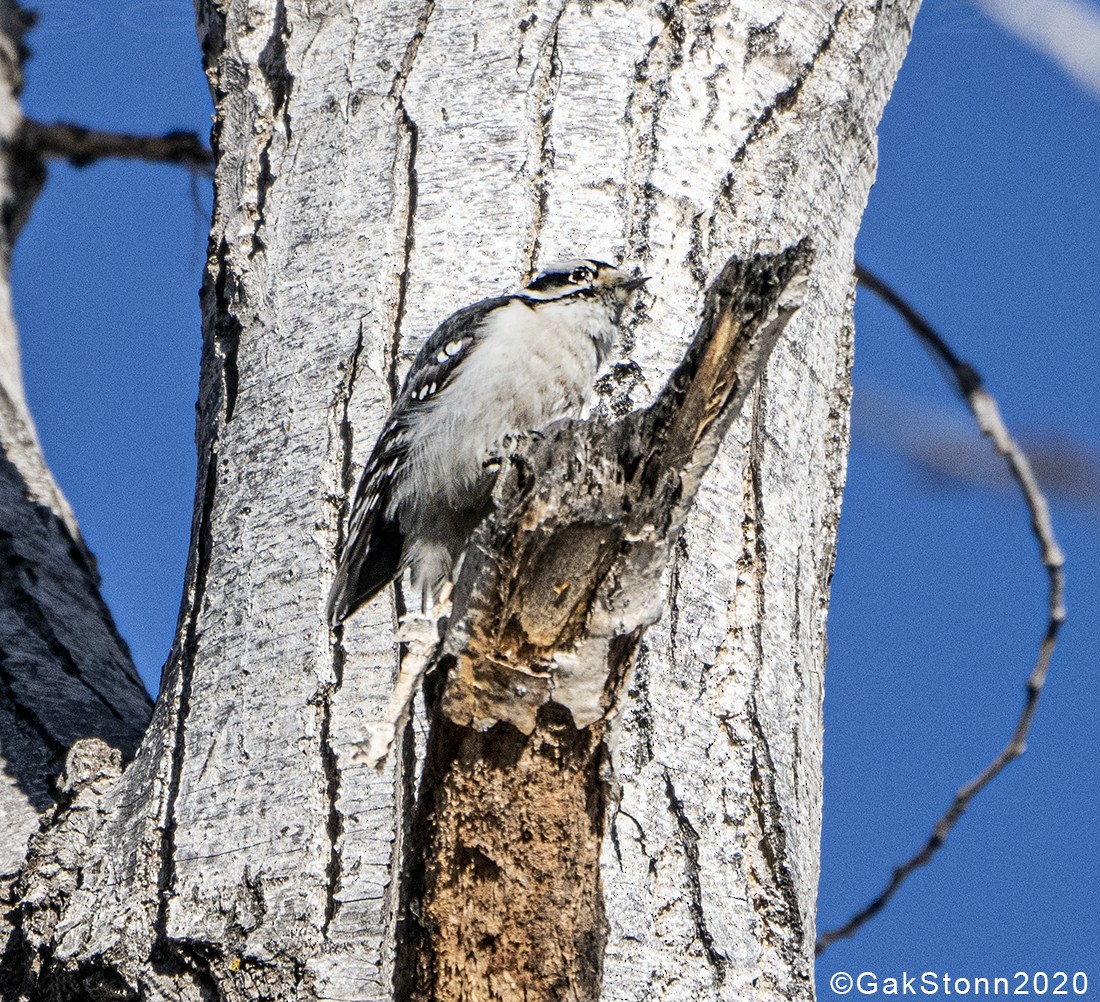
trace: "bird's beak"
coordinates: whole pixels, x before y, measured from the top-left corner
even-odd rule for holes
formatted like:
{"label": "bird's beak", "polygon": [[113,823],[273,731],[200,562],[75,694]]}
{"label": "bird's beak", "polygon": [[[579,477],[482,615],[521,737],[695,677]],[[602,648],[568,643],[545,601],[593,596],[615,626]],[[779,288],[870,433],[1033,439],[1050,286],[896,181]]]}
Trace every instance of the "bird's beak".
{"label": "bird's beak", "polygon": [[643,286],[650,278],[650,276],[639,276],[626,278],[618,283],[619,288],[629,291],[633,291]]}

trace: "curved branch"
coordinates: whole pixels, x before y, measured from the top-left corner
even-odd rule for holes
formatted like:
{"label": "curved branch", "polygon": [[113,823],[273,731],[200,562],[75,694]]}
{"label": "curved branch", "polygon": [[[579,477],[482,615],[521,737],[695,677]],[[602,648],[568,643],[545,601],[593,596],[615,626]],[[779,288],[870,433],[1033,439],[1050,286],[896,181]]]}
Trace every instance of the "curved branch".
{"label": "curved branch", "polygon": [[1026,683],[1025,702],[1009,741],[979,775],[959,789],[947,811],[939,818],[923,847],[895,869],[888,883],[871,902],[842,925],[819,936],[815,951],[819,957],[837,940],[850,937],[884,908],[908,877],[932,859],[975,796],[988,786],[1011,762],[1023,754],[1061,626],[1065,622],[1063,555],[1054,535],[1048,505],[1032,471],[1028,458],[1008,432],[993,396],[983,386],[979,372],[959,358],[925,318],[887,283],[857,263],[856,274],[858,282],[896,310],[936,359],[944,364],[953,378],[959,393],[969,406],[983,434],[992,439],[995,449],[1004,457],[1030,511],[1033,534],[1039,543],[1042,562],[1048,577],[1048,618],[1036,660]]}

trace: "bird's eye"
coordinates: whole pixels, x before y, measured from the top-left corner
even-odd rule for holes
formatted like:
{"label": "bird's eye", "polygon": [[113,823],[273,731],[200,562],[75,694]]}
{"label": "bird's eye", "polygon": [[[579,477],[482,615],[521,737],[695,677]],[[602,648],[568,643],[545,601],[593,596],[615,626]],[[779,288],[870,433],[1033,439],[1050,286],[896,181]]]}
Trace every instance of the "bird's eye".
{"label": "bird's eye", "polygon": [[595,276],[593,270],[586,266],[581,266],[573,270],[569,277],[572,284],[585,284],[591,281]]}

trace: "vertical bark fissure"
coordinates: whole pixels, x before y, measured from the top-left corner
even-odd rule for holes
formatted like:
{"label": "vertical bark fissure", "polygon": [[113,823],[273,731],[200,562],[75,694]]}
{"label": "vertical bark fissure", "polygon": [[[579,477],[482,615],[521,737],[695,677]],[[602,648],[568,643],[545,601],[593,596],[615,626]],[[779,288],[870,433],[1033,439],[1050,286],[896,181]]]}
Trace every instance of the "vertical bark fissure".
{"label": "vertical bark fissure", "polygon": [[275,123],[281,119],[286,143],[290,144],[292,133],[291,119],[289,107],[293,85],[293,76],[287,64],[287,43],[289,28],[285,0],[276,0],[272,28],[266,44],[258,56],[257,65],[266,83],[271,103],[270,120],[258,153],[259,172],[256,181],[256,201],[250,258],[266,249],[261,233],[269,224],[266,215],[267,198],[276,178],[271,165],[271,152],[275,137]]}
{"label": "vertical bark fissure", "polygon": [[[195,657],[198,644],[197,626],[202,609],[212,550],[211,521],[217,487],[217,452],[216,439],[211,445],[203,482],[202,505],[195,532],[195,567],[191,598],[185,620],[184,638],[176,658],[176,669],[179,673],[179,684],[161,832],[156,892],[155,939],[157,948],[169,950],[168,923],[168,904],[175,876],[175,861],[176,807],[182,778],[185,753],[185,733],[191,704]],[[169,678],[172,674],[170,665],[164,676]]]}
{"label": "vertical bark fissure", "polygon": [[716,949],[713,937],[707,924],[700,870],[699,851],[699,835],[688,816],[683,802],[677,794],[670,774],[666,769],[664,775],[667,806],[675,821],[683,854],[684,872],[687,880],[690,897],[689,907],[695,924],[696,933],[708,963],[714,971],[715,980],[719,986],[724,983],[729,958]]}
{"label": "vertical bark fissure", "polygon": [[667,656],[670,661],[675,661],[680,639],[679,633],[681,616],[680,603],[680,563],[686,544],[685,538],[681,535],[674,548],[669,573],[668,614],[668,631]]}
{"label": "vertical bark fissure", "polygon": [[535,207],[530,229],[529,246],[526,258],[526,277],[534,276],[540,262],[543,224],[549,205],[551,173],[554,161],[554,150],[551,139],[551,129],[555,100],[563,69],[558,48],[560,23],[568,5],[563,2],[550,26],[547,40],[540,49],[532,84],[535,94],[533,105],[536,115],[536,142],[538,149],[537,166],[532,174],[535,197]]}
{"label": "vertical bark fissure", "polygon": [[773,919],[766,910],[763,917],[770,939],[780,947],[786,959],[794,964],[801,955],[806,941],[797,891],[788,862],[789,856],[785,826],[782,821],[782,808],[774,785],[775,766],[754,694],[749,705],[749,720],[754,739],[752,751],[750,775],[753,807],[761,833],[759,845],[770,872],[774,888],[781,896],[783,907],[778,919]]}
{"label": "vertical bark fissure", "polygon": [[343,545],[346,531],[347,511],[355,486],[353,476],[354,440],[354,427],[350,417],[351,403],[359,376],[359,368],[364,347],[364,321],[360,318],[356,342],[347,363],[347,373],[333,404],[334,420],[339,438],[341,453],[340,481],[343,493],[342,516],[338,521],[337,542],[338,549]]}
{"label": "vertical bark fissure", "polygon": [[[633,151],[629,189],[633,196],[630,212],[627,221],[627,242],[635,258],[644,260],[650,256],[650,224],[656,209],[658,194],[653,184],[653,176],[659,157],[658,126],[672,76],[683,63],[683,48],[687,37],[680,4],[659,4],[656,11],[663,23],[661,29],[651,40],[643,57],[636,63],[634,74],[636,85],[627,107],[626,121],[632,132],[631,147]],[[642,94],[648,97],[648,108],[642,101]],[[705,273],[699,282],[700,289],[705,282]]]}
{"label": "vertical bark fissure", "polygon": [[[343,825],[338,806],[340,787],[340,773],[331,735],[333,698],[342,687],[347,658],[343,640],[343,626],[338,626],[334,632],[331,645],[334,682],[331,691],[322,692],[321,750],[328,802],[327,830],[330,842],[323,932],[327,932],[336,912],[336,892],[341,866],[338,842]],[[348,506],[353,495],[353,457],[354,433],[349,414],[352,398],[358,377],[364,342],[364,323],[360,319],[356,342],[347,364],[347,373],[333,406],[334,418],[341,449],[340,483],[344,500],[337,523],[337,550],[342,548],[346,533]]]}
{"label": "vertical bark fissure", "polygon": [[[391,361],[389,384],[391,399],[396,399],[400,386],[399,368],[404,321],[406,316],[409,275],[415,243],[415,227],[418,199],[417,157],[419,141],[419,129],[409,112],[404,100],[404,92],[435,7],[435,0],[427,0],[420,14],[414,33],[407,46],[401,63],[390,90],[390,96],[396,104],[398,134],[404,139],[404,144],[398,144],[397,157],[405,162],[400,166],[404,184],[405,201],[403,223],[402,254],[394,313]],[[400,175],[395,164],[395,177]]]}
{"label": "vertical bark fissure", "polygon": [[392,399],[396,399],[400,388],[400,375],[401,345],[404,338],[403,325],[406,316],[410,266],[415,245],[415,225],[418,197],[418,181],[416,164],[419,140],[419,130],[400,97],[398,97],[398,131],[405,141],[398,154],[404,158],[404,182],[406,202],[404,208],[404,231],[402,243],[402,256],[394,314],[391,362],[389,373],[389,387]]}
{"label": "vertical bark fissure", "polygon": [[343,862],[340,843],[344,832],[344,818],[339,808],[341,789],[341,771],[333,735],[333,702],[343,686],[347,655],[340,636],[332,645],[333,683],[322,687],[317,696],[320,708],[319,745],[327,808],[325,827],[328,844],[328,858],[325,869],[326,879],[324,889],[325,899],[321,934],[326,936],[339,908],[338,896],[341,889]]}
{"label": "vertical bark fissure", "polygon": [[[343,816],[339,810],[340,784],[340,769],[332,735],[333,700],[343,685],[347,656],[343,641],[343,629],[341,625],[334,632],[331,644],[333,683],[319,694],[321,706],[321,720],[319,737],[328,808],[326,827],[329,844],[329,857],[326,868],[325,902],[322,934],[327,936],[338,907],[337,895],[339,890],[343,863],[340,850],[340,841],[343,831]],[[360,319],[356,341],[348,361],[346,375],[332,408],[341,450],[340,482],[344,499],[341,514],[337,521],[337,547],[342,547],[346,530],[347,507],[354,487],[352,474],[354,437],[349,411],[359,372],[359,367],[364,345],[364,322]]]}
{"label": "vertical bark fissure", "polygon": [[337,897],[341,887],[342,860],[340,850],[340,841],[343,831],[343,817],[338,808],[340,792],[340,772],[332,737],[332,699],[342,686],[344,661],[341,647],[337,644],[333,661],[335,679],[332,687],[328,688],[320,694],[321,708],[321,721],[319,731],[322,766],[325,779],[325,792],[328,804],[326,831],[329,843],[329,856],[326,868],[325,902],[322,933],[326,935],[339,907]]}
{"label": "vertical bark fissure", "polygon": [[227,288],[229,280],[228,243],[223,236],[218,246],[219,267],[213,286],[214,309],[213,332],[214,353],[218,361],[222,386],[223,421],[226,426],[233,420],[239,389],[238,355],[243,326],[233,307]]}
{"label": "vertical bark fissure", "polygon": [[829,592],[835,567],[837,541],[844,481],[852,390],[851,375],[854,357],[853,321],[857,282],[854,274],[850,280],[846,304],[846,318],[839,335],[834,374],[831,383],[834,388],[823,437],[824,449],[828,459],[829,487],[833,503],[823,527],[830,542],[825,558],[816,569],[816,584],[817,600],[822,612],[820,630],[823,642],[827,644],[827,637],[823,629],[824,613],[827,609]]}
{"label": "vertical bark fissure", "polygon": [[[769,942],[776,946],[794,970],[803,952],[805,937],[798,897],[788,862],[789,856],[780,802],[775,788],[774,763],[758,702],[762,672],[766,659],[763,630],[767,614],[765,591],[768,561],[761,460],[765,439],[765,400],[767,385],[766,376],[758,389],[752,413],[750,454],[751,514],[753,529],[752,572],[755,603],[753,642],[755,647],[754,670],[746,709],[751,736],[750,773],[750,802],[758,828],[756,848],[763,858],[772,885],[763,888],[768,900],[753,902]],[[779,895],[782,908],[774,910],[772,895]]]}

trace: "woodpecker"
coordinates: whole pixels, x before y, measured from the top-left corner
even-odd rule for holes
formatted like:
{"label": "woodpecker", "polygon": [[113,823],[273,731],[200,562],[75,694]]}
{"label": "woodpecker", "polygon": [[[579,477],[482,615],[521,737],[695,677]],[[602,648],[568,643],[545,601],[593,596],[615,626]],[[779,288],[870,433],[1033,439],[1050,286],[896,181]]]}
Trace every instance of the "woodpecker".
{"label": "woodpecker", "polygon": [[599,260],[571,259],[553,263],[521,290],[468,305],[445,319],[421,348],[366,464],[351,507],[348,526],[328,604],[329,623],[338,625],[409,567],[424,613],[429,611],[444,582],[451,581],[473,531],[489,513],[496,466],[491,462],[509,436],[541,430],[557,419],[581,416],[593,393],[595,378],[611,351],[624,307],[649,276],[636,277]]}

